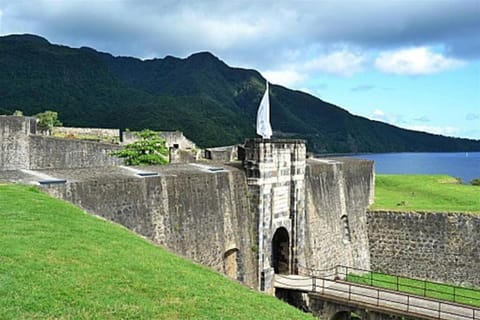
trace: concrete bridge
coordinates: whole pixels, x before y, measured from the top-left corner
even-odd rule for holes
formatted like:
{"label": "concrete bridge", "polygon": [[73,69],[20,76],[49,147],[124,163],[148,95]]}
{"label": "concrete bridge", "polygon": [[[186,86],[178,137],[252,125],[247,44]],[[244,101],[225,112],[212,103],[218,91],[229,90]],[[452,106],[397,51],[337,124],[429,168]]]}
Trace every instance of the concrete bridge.
{"label": "concrete bridge", "polygon": [[480,309],[465,305],[380,288],[347,282],[339,279],[333,274],[322,277],[318,277],[310,275],[291,275],[275,274],[274,279],[274,285],[276,289],[307,293],[311,311],[327,320],[338,320],[349,319],[352,311],[362,319],[366,320],[401,319],[426,319],[431,320],[435,319],[456,320],[475,320],[480,319]]}

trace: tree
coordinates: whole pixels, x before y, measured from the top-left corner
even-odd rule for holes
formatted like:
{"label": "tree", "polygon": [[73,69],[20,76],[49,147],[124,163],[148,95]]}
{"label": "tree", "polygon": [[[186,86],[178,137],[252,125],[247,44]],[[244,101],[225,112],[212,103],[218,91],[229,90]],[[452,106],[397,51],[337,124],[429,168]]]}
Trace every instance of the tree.
{"label": "tree", "polygon": [[157,132],[147,129],[138,132],[134,134],[140,139],[127,145],[122,149],[111,153],[111,155],[117,156],[121,158],[125,158],[124,162],[127,165],[167,164],[168,160],[169,152],[164,139],[159,136]]}
{"label": "tree", "polygon": [[478,186],[480,186],[480,178],[475,178],[477,179],[473,179],[471,182],[471,185]]}
{"label": "tree", "polygon": [[48,110],[41,113],[39,113],[34,116],[38,118],[37,128],[41,131],[48,132],[50,133],[53,128],[54,127],[58,126],[62,126],[62,124],[58,119],[58,113],[54,111],[50,111]]}

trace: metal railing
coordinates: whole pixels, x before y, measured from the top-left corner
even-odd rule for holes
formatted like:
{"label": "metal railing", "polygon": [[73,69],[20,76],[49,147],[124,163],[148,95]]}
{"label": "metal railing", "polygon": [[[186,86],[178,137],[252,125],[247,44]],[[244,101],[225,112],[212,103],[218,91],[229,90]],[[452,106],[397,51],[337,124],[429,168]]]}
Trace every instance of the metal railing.
{"label": "metal railing", "polygon": [[[315,293],[332,298],[340,302],[353,302],[370,308],[375,307],[406,315],[421,316],[438,319],[461,320],[476,320],[480,319],[480,309],[470,306],[453,302],[444,301],[424,295],[424,296],[372,286],[345,281],[353,269],[366,273],[371,271],[343,266],[338,266],[323,270],[315,270],[303,267],[299,267],[299,275],[275,275],[275,285],[276,287]],[[374,280],[372,276],[372,284]]]}
{"label": "metal railing", "polygon": [[443,283],[417,279],[395,275],[391,275],[364,269],[338,265],[335,268],[336,277],[348,281],[392,290],[400,292],[406,292],[408,293],[441,300],[451,301],[457,303],[475,306],[480,306],[480,298],[475,297],[475,294],[480,297],[479,290],[451,285]]}

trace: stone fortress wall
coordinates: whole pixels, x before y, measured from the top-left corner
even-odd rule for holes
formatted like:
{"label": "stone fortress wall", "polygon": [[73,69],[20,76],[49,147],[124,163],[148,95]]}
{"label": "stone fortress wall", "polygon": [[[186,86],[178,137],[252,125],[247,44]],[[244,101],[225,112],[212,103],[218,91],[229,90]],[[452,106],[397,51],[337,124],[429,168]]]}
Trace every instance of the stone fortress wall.
{"label": "stone fortress wall", "polygon": [[[87,211],[123,225],[137,233],[187,258],[210,267],[250,286],[256,287],[256,255],[254,233],[254,217],[250,214],[245,177],[242,170],[234,167],[224,167],[220,170],[216,166],[212,172],[208,166],[198,166],[191,164],[149,167],[139,167],[133,171],[120,167],[94,171],[90,170],[46,171],[48,175],[67,180],[67,184],[59,184],[42,186],[48,193],[82,207]],[[147,176],[139,176],[136,172],[148,172]]]}
{"label": "stone fortress wall", "polygon": [[120,129],[96,128],[90,128],[68,127],[54,127],[52,130],[52,135],[56,135],[69,136],[69,135],[76,136],[95,136],[100,138],[98,139],[114,141],[118,142],[120,138]]}
{"label": "stone fortress wall", "polygon": [[373,201],[374,178],[373,171],[373,162],[354,159],[340,158],[342,159],[310,159],[307,163],[306,180],[306,203],[305,228],[302,246],[304,250],[300,264],[308,269],[319,270],[329,269],[337,265],[353,266],[364,269],[370,269],[370,262],[366,209]]}
{"label": "stone fortress wall", "polygon": [[415,278],[426,279],[433,281],[480,287],[480,216],[472,214],[428,212],[393,212],[371,211],[368,214],[368,230],[372,269],[380,272],[403,275]]}
{"label": "stone fortress wall", "polygon": [[78,140],[64,139],[36,135],[35,119],[0,115],[0,181],[21,181],[27,183],[38,183],[40,175],[67,182],[41,186],[49,193],[78,205],[89,212],[117,222],[181,255],[211,267],[249,285],[266,291],[270,290],[273,272],[296,273],[304,268],[325,269],[338,264],[375,270],[440,281],[479,285],[480,272],[479,251],[479,217],[470,215],[433,213],[422,214],[365,212],[373,199],[374,179],[373,162],[343,158],[333,159],[305,159],[305,143],[295,140],[249,140],[238,154],[244,162],[202,162],[154,167],[127,168],[118,165],[118,160],[107,155],[120,146]]}
{"label": "stone fortress wall", "polygon": [[[290,144],[282,140],[271,143],[253,143],[254,154],[261,150],[264,156],[273,161],[269,164],[264,163],[255,169],[252,163],[259,165],[258,158],[248,158],[248,151],[243,164],[233,162],[228,165],[220,163],[197,163],[150,167],[119,167],[97,170],[80,169],[74,170],[42,170],[43,174],[68,181],[64,183],[42,186],[48,193],[78,205],[87,211],[121,224],[157,243],[192,260],[208,266],[250,286],[266,291],[272,291],[272,276],[278,263],[287,263],[287,269],[280,272],[294,273],[298,271],[298,265],[321,268],[339,263],[359,267],[358,261],[362,261],[362,268],[368,261],[368,246],[366,242],[356,243],[357,239],[366,239],[366,234],[358,235],[365,230],[358,228],[352,241],[347,246],[343,241],[342,235],[341,206],[314,205],[314,211],[305,210],[304,199],[297,195],[319,193],[326,196],[340,193],[339,188],[333,181],[323,184],[311,182],[306,187],[304,176],[310,166],[318,166],[315,162],[307,165],[304,158],[305,146],[302,142]],[[333,252],[339,252],[336,260],[326,259],[320,255],[307,254],[313,243],[320,243],[325,240],[322,234],[326,229],[328,235],[341,234],[325,244]],[[356,201],[364,206],[361,212],[350,212],[351,223],[356,224],[354,216],[359,213],[364,215],[369,199],[358,192]],[[349,164],[353,171],[361,164],[371,168],[371,162],[358,160]],[[315,216],[317,225],[322,227],[317,231],[306,224],[310,216]],[[275,237],[279,229],[285,230],[289,237],[276,242]],[[288,252],[278,258],[278,252],[273,252],[275,245]],[[325,170],[332,173],[335,169],[331,163],[322,163]],[[349,180],[344,183],[345,191],[356,186],[347,184],[359,182]],[[279,157],[271,157],[271,152],[278,153]],[[347,177],[349,170],[341,168]],[[345,204],[345,208],[351,209],[353,205]],[[338,219],[330,223],[332,215]],[[334,230],[327,230],[331,225],[335,225]],[[308,173],[311,178],[317,171]],[[258,202],[260,195],[265,203]],[[369,185],[373,182],[366,176]],[[346,196],[343,201],[352,200]],[[343,260],[346,255],[351,260]],[[360,252],[359,257],[352,258]]]}
{"label": "stone fortress wall", "polygon": [[64,139],[41,135],[37,135],[36,126],[36,122],[35,118],[11,116],[0,116],[0,170],[33,169],[55,169],[98,167],[109,166],[119,164],[119,160],[113,157],[108,154],[120,147],[115,145],[80,140]]}

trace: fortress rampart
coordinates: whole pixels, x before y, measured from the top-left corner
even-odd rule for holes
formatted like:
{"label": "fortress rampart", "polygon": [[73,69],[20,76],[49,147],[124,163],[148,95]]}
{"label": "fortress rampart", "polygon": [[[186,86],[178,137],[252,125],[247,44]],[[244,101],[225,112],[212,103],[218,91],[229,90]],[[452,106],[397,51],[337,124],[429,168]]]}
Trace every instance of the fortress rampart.
{"label": "fortress rampart", "polygon": [[[278,141],[268,142],[254,141],[247,142],[244,161],[225,164],[209,162],[149,167],[112,167],[99,170],[84,169],[68,170],[41,170],[42,174],[66,180],[65,184],[46,185],[42,187],[51,194],[80,206],[86,210],[121,224],[161,245],[190,259],[211,267],[251,286],[266,291],[272,291],[272,276],[274,272],[295,273],[302,267],[325,268],[340,264],[369,268],[369,254],[365,222],[365,211],[370,199],[369,192],[373,185],[372,162],[359,160],[305,161],[305,146],[302,141]],[[345,214],[351,231],[348,243],[344,238]],[[341,175],[343,180],[341,187],[334,181]]]}
{"label": "fortress rampart", "polygon": [[252,139],[237,152],[242,161],[215,162],[211,161],[152,167],[123,167],[109,153],[120,146],[86,141],[56,138],[36,135],[36,119],[0,115],[0,181],[18,181],[37,184],[43,179],[54,183],[40,186],[47,192],[77,205],[92,213],[121,224],[141,235],[179,254],[215,269],[260,290],[271,291],[273,273],[300,273],[308,269],[326,269],[339,264],[421,278],[479,286],[480,254],[480,219],[473,215],[449,213],[366,212],[373,200],[374,182],[373,162],[346,158],[328,159],[306,159],[305,143],[300,140],[275,139],[271,140]]}
{"label": "fortress rampart", "polygon": [[[76,204],[88,211],[123,225],[146,238],[190,259],[227,274],[231,277],[252,286],[256,286],[256,255],[254,233],[254,216],[250,214],[245,176],[241,170],[231,166],[215,167],[185,164],[153,167],[138,167],[134,171],[120,167],[93,171],[89,170],[49,171],[43,173],[67,180],[66,184],[44,186],[45,190],[55,196]],[[148,172],[150,176],[140,176],[140,172]],[[218,171],[209,171],[211,167]]]}
{"label": "fortress rampart", "polygon": [[471,214],[427,212],[393,212],[371,211],[368,215],[368,231],[370,247],[372,269],[380,272],[403,275],[415,278],[480,287],[480,216]]}
{"label": "fortress rampart", "polygon": [[33,118],[9,116],[0,116],[0,170],[36,169],[61,169],[95,167],[101,167],[119,164],[119,160],[108,155],[112,151],[117,150],[120,146],[79,140],[65,139],[39,135],[36,134],[36,120]]}
{"label": "fortress rampart", "polygon": [[343,158],[337,159],[310,159],[307,163],[306,180],[306,203],[305,234],[303,246],[305,250],[300,264],[312,269],[326,269],[338,265],[355,266],[359,268],[370,269],[369,245],[368,241],[366,209],[373,201],[373,190],[374,186],[373,165],[371,161]]}

